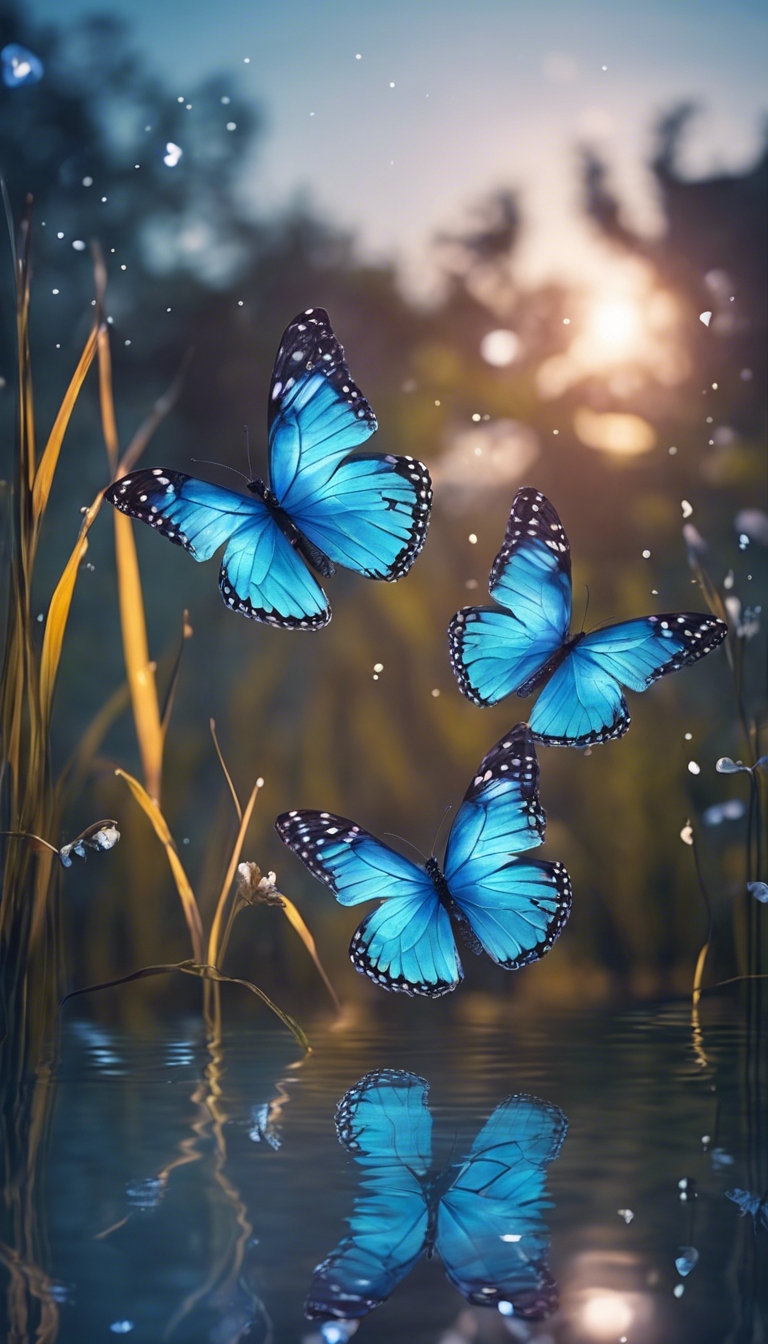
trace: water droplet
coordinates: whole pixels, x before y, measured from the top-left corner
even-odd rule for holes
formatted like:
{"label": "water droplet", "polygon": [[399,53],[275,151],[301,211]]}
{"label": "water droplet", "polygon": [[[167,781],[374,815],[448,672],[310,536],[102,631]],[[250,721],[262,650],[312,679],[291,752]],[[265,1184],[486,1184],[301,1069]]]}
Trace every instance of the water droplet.
{"label": "water droplet", "polygon": [[163,163],[169,167],[175,167],[182,157],[183,151],[178,145],[172,142],[167,142],[166,147],[166,152],[163,158]]}
{"label": "water droplet", "polygon": [[110,1324],[109,1328],[112,1333],[119,1334],[126,1334],[130,1332],[134,1329],[134,1323],[126,1318],[121,1320],[117,1320]]}
{"label": "water droplet", "polygon": [[692,828],[690,822],[687,822],[680,832],[680,839],[687,845],[692,846],[694,842]]}
{"label": "water droplet", "polygon": [[503,1300],[498,1302],[498,1310],[501,1315],[506,1317],[510,1317],[514,1315],[514,1304],[508,1301]]}
{"label": "water droplet", "polygon": [[44,70],[43,64],[37,56],[28,49],[18,44],[13,43],[5,46],[0,53],[0,61],[2,65],[2,78],[5,85],[10,88],[39,83],[43,76]]}
{"label": "water droplet", "polygon": [[683,1296],[685,1289],[683,1283],[678,1283],[673,1290],[673,1294],[675,1298],[679,1299]]}
{"label": "water droplet", "polygon": [[625,1224],[629,1225],[634,1217],[634,1213],[631,1209],[625,1208],[621,1208],[617,1210],[618,1215],[624,1220]]}
{"label": "water droplet", "polygon": [[768,904],[768,884],[761,881],[748,882],[748,891],[761,903]]}
{"label": "water droplet", "polygon": [[688,762],[688,771],[693,775],[699,775],[701,772],[701,767],[696,761],[692,760]]}
{"label": "water droplet", "polygon": [[650,558],[652,552],[648,549],[644,549],[642,552],[642,556],[645,560],[646,559]]}
{"label": "water droplet", "polygon": [[694,1246],[683,1246],[678,1248],[678,1254],[675,1260],[675,1265],[681,1277],[686,1277],[695,1267],[699,1259],[699,1252]]}
{"label": "water droplet", "polygon": [[709,326],[712,316],[712,311],[705,311],[700,314],[699,317],[700,322],[707,327]]}

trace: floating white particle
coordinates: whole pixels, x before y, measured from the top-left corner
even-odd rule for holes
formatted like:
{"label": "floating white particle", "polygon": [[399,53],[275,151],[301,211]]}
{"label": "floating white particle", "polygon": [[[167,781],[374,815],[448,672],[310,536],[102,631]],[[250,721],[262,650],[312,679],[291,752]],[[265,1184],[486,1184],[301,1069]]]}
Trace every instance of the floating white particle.
{"label": "floating white particle", "polygon": [[114,323],[114,319],[112,316],[108,316],[107,319],[107,323],[111,325]]}
{"label": "floating white particle", "polygon": [[43,613],[39,613],[36,618],[37,622],[42,623],[44,619],[44,615]]}
{"label": "floating white particle", "polygon": [[751,381],[753,375],[753,371],[749,368],[745,368],[741,370],[740,375],[741,380],[746,381]]}
{"label": "floating white particle", "polygon": [[692,846],[694,842],[692,828],[689,820],[680,831],[680,838],[687,846]]}
{"label": "floating white particle", "polygon": [[130,339],[126,339],[124,343],[124,344],[126,347],[131,345],[131,341]]}
{"label": "floating white particle", "polygon": [[61,343],[56,343],[55,347],[56,349],[60,349],[61,347]]}
{"label": "floating white particle", "polygon": [[244,306],[244,302],[243,300],[239,300],[237,305],[241,307]]}
{"label": "floating white particle", "polygon": [[394,88],[395,87],[395,83],[394,82],[390,82],[389,86],[390,88]]}
{"label": "floating white particle", "polygon": [[701,767],[696,761],[692,760],[688,764],[688,771],[693,775],[699,775],[701,772]]}
{"label": "floating white particle", "polygon": [[472,418],[473,422],[480,422],[482,417],[479,413],[473,413]]}
{"label": "floating white particle", "polygon": [[634,1212],[628,1208],[621,1208],[617,1210],[618,1215],[622,1218],[627,1226],[634,1219]]}
{"label": "floating white particle", "polygon": [[602,65],[600,69],[604,72],[606,72],[608,68],[607,65]]}
{"label": "floating white particle", "polygon": [[126,272],[127,268],[126,264],[121,264],[120,267],[121,271]]}
{"label": "floating white particle", "polygon": [[668,451],[669,455],[676,455],[678,450],[676,446],[670,446],[670,447]]}
{"label": "floating white particle", "polygon": [[378,673],[382,672],[384,665],[380,662],[374,663],[374,671]]}
{"label": "floating white particle", "polygon": [[57,296],[60,292],[58,288],[53,288],[52,290],[52,294]]}
{"label": "floating white particle", "polygon": [[559,431],[558,429],[554,429],[552,434],[556,436],[559,435]]}
{"label": "floating white particle", "polygon": [[685,498],[681,502],[682,515],[685,520],[693,514],[693,507]]}
{"label": "floating white particle", "polygon": [[712,316],[712,311],[705,311],[700,314],[699,317],[700,322],[707,327],[709,326]]}
{"label": "floating white particle", "polygon": [[101,199],[101,203],[105,203],[107,202],[107,198],[106,196],[102,196]]}
{"label": "floating white particle", "polygon": [[361,53],[357,53],[355,56],[356,61],[357,60],[361,60],[362,59],[362,55]]}
{"label": "floating white particle", "polygon": [[465,588],[470,591],[478,589],[478,581],[475,579],[468,579],[465,584]]}
{"label": "floating white particle", "polygon": [[236,122],[228,122],[226,125],[226,129],[231,132],[236,130]]}
{"label": "floating white particle", "polygon": [[134,1323],[126,1318],[112,1322],[109,1327],[109,1328],[112,1333],[119,1334],[126,1334],[130,1332],[134,1329]]}
{"label": "floating white particle", "polygon": [[171,307],[167,307],[166,310],[166,312],[170,313],[172,311]]}
{"label": "floating white particle", "polygon": [[185,99],[184,96],[178,96],[177,101],[179,103],[184,103]]}
{"label": "floating white particle", "polygon": [[651,590],[651,595],[654,596],[658,596],[659,594],[658,590],[654,589]]}
{"label": "floating white particle", "polygon": [[566,325],[570,325],[570,318],[564,318],[563,320],[563,324]]}
{"label": "floating white particle", "polygon": [[684,1284],[678,1283],[673,1290],[673,1294],[678,1300],[683,1296],[685,1289]]}
{"label": "floating white particle", "polygon": [[93,179],[91,176],[87,176],[82,179],[82,186],[89,187],[93,185]]}
{"label": "floating white particle", "polygon": [[474,533],[470,533],[468,536],[469,543],[473,545],[477,544],[478,536]]}
{"label": "floating white particle", "polygon": [[79,239],[75,239],[72,244],[73,249],[79,252],[85,251],[86,246],[85,242]]}
{"label": "floating white particle", "polygon": [[183,153],[182,149],[176,144],[172,142],[167,142],[165,155],[163,157],[164,164],[169,167],[175,167],[182,157]]}
{"label": "floating white particle", "polygon": [[247,57],[243,59],[245,64],[249,64],[250,63],[250,59],[251,58]]}
{"label": "floating white particle", "polygon": [[186,110],[192,110],[192,104],[188,102],[185,106]]}
{"label": "floating white particle", "polygon": [[66,236],[65,235],[63,231],[58,231],[56,237],[57,235],[57,239],[62,239]]}
{"label": "floating white particle", "polygon": [[684,740],[688,741],[692,740],[692,733],[687,731],[684,735]]}
{"label": "floating white particle", "polygon": [[435,399],[434,404],[435,406],[439,407],[441,406],[441,402],[439,399]]}
{"label": "floating white particle", "polygon": [[651,551],[645,548],[642,552],[642,556],[645,560],[646,559],[650,558],[651,554]]}
{"label": "floating white particle", "polygon": [[439,688],[432,688],[431,694],[433,698],[438,698],[441,693]]}
{"label": "floating white particle", "polygon": [[718,390],[718,384],[719,383],[715,382],[710,386],[712,386],[712,390]]}
{"label": "floating white particle", "polygon": [[754,881],[747,884],[748,891],[762,904],[768,904],[768,884],[761,881]]}

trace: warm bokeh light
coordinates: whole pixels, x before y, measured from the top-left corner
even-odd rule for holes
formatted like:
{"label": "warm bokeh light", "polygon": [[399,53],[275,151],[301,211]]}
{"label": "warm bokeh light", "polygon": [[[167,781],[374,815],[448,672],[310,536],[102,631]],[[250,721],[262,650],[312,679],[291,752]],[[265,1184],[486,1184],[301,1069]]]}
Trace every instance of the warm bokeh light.
{"label": "warm bokeh light", "polygon": [[581,1313],[581,1325],[594,1339],[604,1339],[615,1338],[618,1333],[627,1330],[632,1322],[634,1314],[631,1305],[621,1293],[597,1291],[587,1299]]}
{"label": "warm bokeh light", "polygon": [[643,318],[639,305],[626,298],[598,298],[592,306],[586,322],[586,335],[603,349],[605,359],[623,360],[637,353],[643,336]]}
{"label": "warm bokeh light", "polygon": [[518,335],[513,331],[506,329],[496,329],[487,333],[482,339],[480,345],[480,352],[483,359],[489,364],[496,367],[506,367],[518,358],[521,352],[522,344]]}
{"label": "warm bokeh light", "polygon": [[596,450],[624,456],[636,456],[647,452],[655,447],[657,440],[655,430],[645,419],[635,414],[611,412],[598,414],[587,407],[578,407],[574,414],[574,431],[582,443]]}

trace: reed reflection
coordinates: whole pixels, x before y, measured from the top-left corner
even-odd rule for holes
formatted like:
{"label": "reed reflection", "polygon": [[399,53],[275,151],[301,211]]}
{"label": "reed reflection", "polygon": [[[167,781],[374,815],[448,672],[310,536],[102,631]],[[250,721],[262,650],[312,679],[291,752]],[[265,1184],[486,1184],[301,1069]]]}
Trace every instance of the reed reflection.
{"label": "reed reflection", "polygon": [[557,1106],[527,1095],[511,1095],[500,1102],[465,1154],[436,1169],[432,1154],[432,1120],[427,1104],[429,1085],[422,1077],[396,1070],[378,1070],[367,1075],[341,1098],[336,1111],[337,1136],[361,1169],[362,1192],[355,1201],[348,1234],[316,1269],[304,1308],[308,1319],[357,1320],[385,1301],[422,1255],[439,1255],[449,1280],[471,1305],[495,1307],[503,1316],[535,1321],[547,1319],[558,1307],[557,1288],[547,1265],[550,1237],[543,1211],[552,1206],[546,1191],[546,1167],[557,1157],[567,1131],[567,1120]]}

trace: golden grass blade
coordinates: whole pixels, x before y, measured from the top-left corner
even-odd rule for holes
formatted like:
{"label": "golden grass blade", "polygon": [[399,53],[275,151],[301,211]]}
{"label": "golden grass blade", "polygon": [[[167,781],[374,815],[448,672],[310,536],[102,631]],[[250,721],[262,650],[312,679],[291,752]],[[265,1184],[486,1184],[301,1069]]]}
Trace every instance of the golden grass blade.
{"label": "golden grass blade", "polygon": [[320,960],[314,939],[296,906],[281,892],[280,893],[283,908],[289,922],[298,934],[308,951],[333,1001],[337,1013],[341,1013],[341,1004],[329,978]]}
{"label": "golden grass blade", "polygon": [[217,965],[219,951],[222,921],[227,900],[230,892],[257,796],[263,781],[259,780],[254,786],[240,820],[240,826],[220,894],[210,932],[208,944],[208,962],[212,965]]}
{"label": "golden grass blade", "polygon": [[64,436],[80,391],[96,352],[97,344],[97,331],[95,327],[91,332],[58,412],[35,475],[32,498],[33,523],[38,527],[46,508]]}
{"label": "golden grass blade", "polygon": [[203,958],[203,928],[197,901],[178,854],[167,824],[159,808],[139,781],[122,769],[116,769],[116,775],[124,779],[137,802],[150,820],[158,838],[165,848],[169,864],[172,871],[189,931],[195,961],[201,962]]}
{"label": "golden grass blade", "polygon": [[161,782],[163,749],[163,732],[160,715],[154,669],[149,659],[142,589],[131,519],[115,510],[114,515],[119,601],[125,663],[146,789],[154,803],[159,803]]}
{"label": "golden grass blade", "polygon": [[212,737],[218,758],[232,797],[239,823],[242,821],[242,808],[232,780],[224,760],[218,740],[216,732],[215,720],[211,717],[209,724]]}
{"label": "golden grass blade", "polygon": [[101,417],[106,449],[111,475],[114,476],[118,464],[119,448],[112,389],[111,362],[108,331],[105,325],[101,325],[98,332],[99,382]]}
{"label": "golden grass blade", "polygon": [[698,958],[694,975],[692,994],[692,998],[694,1009],[698,1006],[701,996],[702,991],[701,987],[704,969],[705,964],[710,945],[709,939],[701,948]]}
{"label": "golden grass blade", "polygon": [[47,615],[40,664],[40,703],[43,731],[47,731],[47,726],[50,720],[53,695],[64,635],[79,568],[88,548],[87,534],[100,509],[103,497],[100,493],[84,515],[77,541],[52,596]]}

